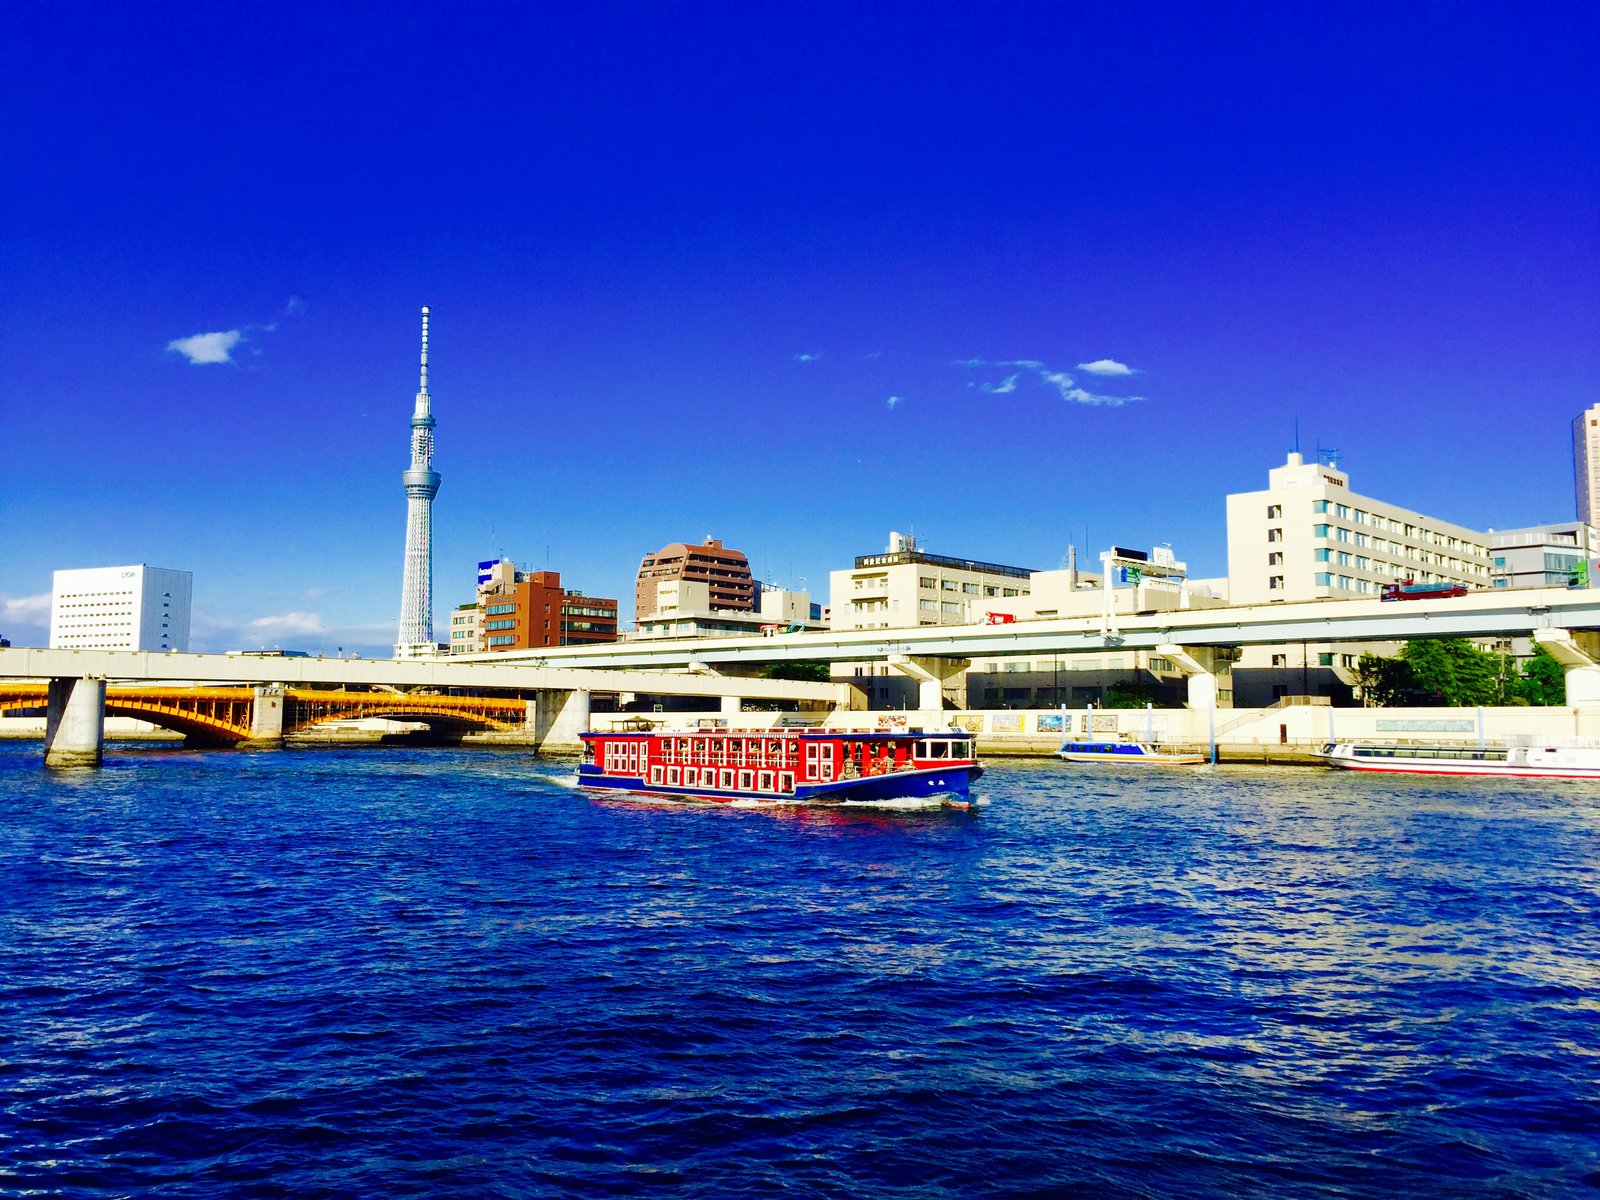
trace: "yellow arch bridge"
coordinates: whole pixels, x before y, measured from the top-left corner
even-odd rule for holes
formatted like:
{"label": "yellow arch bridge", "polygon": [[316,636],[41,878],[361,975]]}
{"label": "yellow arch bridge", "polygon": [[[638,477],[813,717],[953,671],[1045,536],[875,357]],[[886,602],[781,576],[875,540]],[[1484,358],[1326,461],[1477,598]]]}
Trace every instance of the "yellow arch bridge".
{"label": "yellow arch bridge", "polygon": [[[223,687],[166,687],[136,685],[106,687],[104,714],[138,719],[180,733],[193,741],[228,744],[278,740],[328,722],[376,717],[419,720],[429,724],[480,731],[516,731],[528,726],[529,700],[506,696],[468,696],[394,692]],[[0,685],[0,716],[47,715],[47,684],[15,683]],[[281,720],[263,721],[258,706],[281,705]]]}

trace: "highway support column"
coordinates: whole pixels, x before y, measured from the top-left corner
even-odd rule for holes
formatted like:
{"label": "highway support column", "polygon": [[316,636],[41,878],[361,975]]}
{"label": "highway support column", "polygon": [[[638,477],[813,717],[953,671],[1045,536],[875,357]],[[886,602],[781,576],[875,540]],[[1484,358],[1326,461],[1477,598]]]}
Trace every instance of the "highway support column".
{"label": "highway support column", "polygon": [[1600,634],[1588,631],[1578,633],[1562,628],[1534,630],[1532,638],[1536,645],[1543,646],[1565,669],[1566,705],[1573,708],[1588,709],[1600,708]]}
{"label": "highway support column", "polygon": [[1214,709],[1218,706],[1219,694],[1218,679],[1219,669],[1226,670],[1231,660],[1214,647],[1186,647],[1171,643],[1156,646],[1156,653],[1171,660],[1185,675],[1187,688],[1186,707],[1192,710]]}
{"label": "highway support column", "polygon": [[99,767],[103,761],[104,709],[106,686],[104,679],[86,678],[59,678],[50,680],[48,685],[44,764],[49,768]]}
{"label": "highway support column", "polygon": [[889,655],[887,661],[893,669],[918,681],[919,689],[918,711],[924,715],[923,720],[927,721],[930,715],[936,716],[937,721],[942,723],[944,708],[944,687],[947,680],[965,670],[970,664],[970,660],[959,658],[914,657],[903,655]]}
{"label": "highway support column", "polygon": [[578,735],[589,730],[591,710],[591,693],[586,690],[550,690],[539,692],[536,699],[530,703],[531,721],[539,748],[578,749],[582,744]]}

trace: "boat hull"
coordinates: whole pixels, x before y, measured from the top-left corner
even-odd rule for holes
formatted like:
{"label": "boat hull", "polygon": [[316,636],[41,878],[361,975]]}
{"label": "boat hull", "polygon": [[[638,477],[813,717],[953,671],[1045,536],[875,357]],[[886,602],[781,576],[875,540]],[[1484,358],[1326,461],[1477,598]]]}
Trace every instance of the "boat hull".
{"label": "boat hull", "polygon": [[1511,778],[1564,779],[1581,779],[1600,780],[1600,768],[1556,767],[1525,766],[1500,763],[1453,763],[1440,761],[1393,759],[1380,762],[1323,756],[1327,764],[1338,769],[1370,773]]}
{"label": "boat hull", "polygon": [[1412,747],[1354,743],[1329,743],[1318,755],[1328,765],[1339,769],[1373,773],[1468,777],[1586,780],[1600,780],[1600,747],[1541,746],[1504,748],[1494,747],[1473,748],[1453,746],[1416,748]]}
{"label": "boat hull", "polygon": [[961,805],[970,801],[970,784],[982,773],[983,767],[975,765],[905,771],[814,784],[800,783],[793,792],[691,788],[649,784],[643,778],[601,773],[585,765],[579,769],[578,785],[597,790],[629,792],[722,803],[744,801],[785,804],[878,803],[897,800],[947,798]]}

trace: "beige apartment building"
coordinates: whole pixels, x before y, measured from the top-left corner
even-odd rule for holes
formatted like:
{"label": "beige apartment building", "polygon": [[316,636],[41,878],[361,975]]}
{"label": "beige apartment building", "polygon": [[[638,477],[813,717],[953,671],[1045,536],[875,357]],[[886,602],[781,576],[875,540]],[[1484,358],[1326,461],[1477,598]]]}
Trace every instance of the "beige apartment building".
{"label": "beige apartment building", "polygon": [[991,609],[1009,611],[1015,606],[1001,603],[1030,594],[1030,569],[929,554],[917,549],[915,538],[891,531],[887,553],[856,557],[854,568],[830,572],[830,621],[834,631],[983,623]]}

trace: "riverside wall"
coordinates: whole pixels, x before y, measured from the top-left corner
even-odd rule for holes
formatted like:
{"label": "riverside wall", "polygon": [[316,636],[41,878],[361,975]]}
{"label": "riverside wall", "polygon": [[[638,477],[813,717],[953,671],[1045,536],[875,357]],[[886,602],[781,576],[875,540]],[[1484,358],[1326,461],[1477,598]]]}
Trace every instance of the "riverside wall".
{"label": "riverside wall", "polygon": [[[1600,710],[1565,707],[1439,708],[1336,708],[1324,705],[1291,705],[1254,709],[1193,710],[1185,709],[1059,710],[953,710],[938,714],[909,711],[837,711],[826,716],[764,712],[649,714],[593,714],[592,729],[607,729],[611,722],[651,715],[681,729],[718,721],[737,728],[816,728],[864,730],[959,727],[973,733],[980,756],[1052,756],[1066,737],[1137,738],[1200,751],[1209,749],[1214,729],[1220,762],[1308,763],[1329,740],[1365,740],[1398,744],[1514,744],[1536,742],[1600,741]],[[295,737],[301,745],[372,744],[418,726],[379,719],[347,723]],[[113,740],[180,741],[182,736],[142,721],[108,716],[104,736]],[[0,717],[0,738],[40,739],[44,732],[44,718]],[[527,733],[469,735],[466,745],[532,746]],[[546,741],[540,749],[552,753],[577,753],[579,743]]]}

